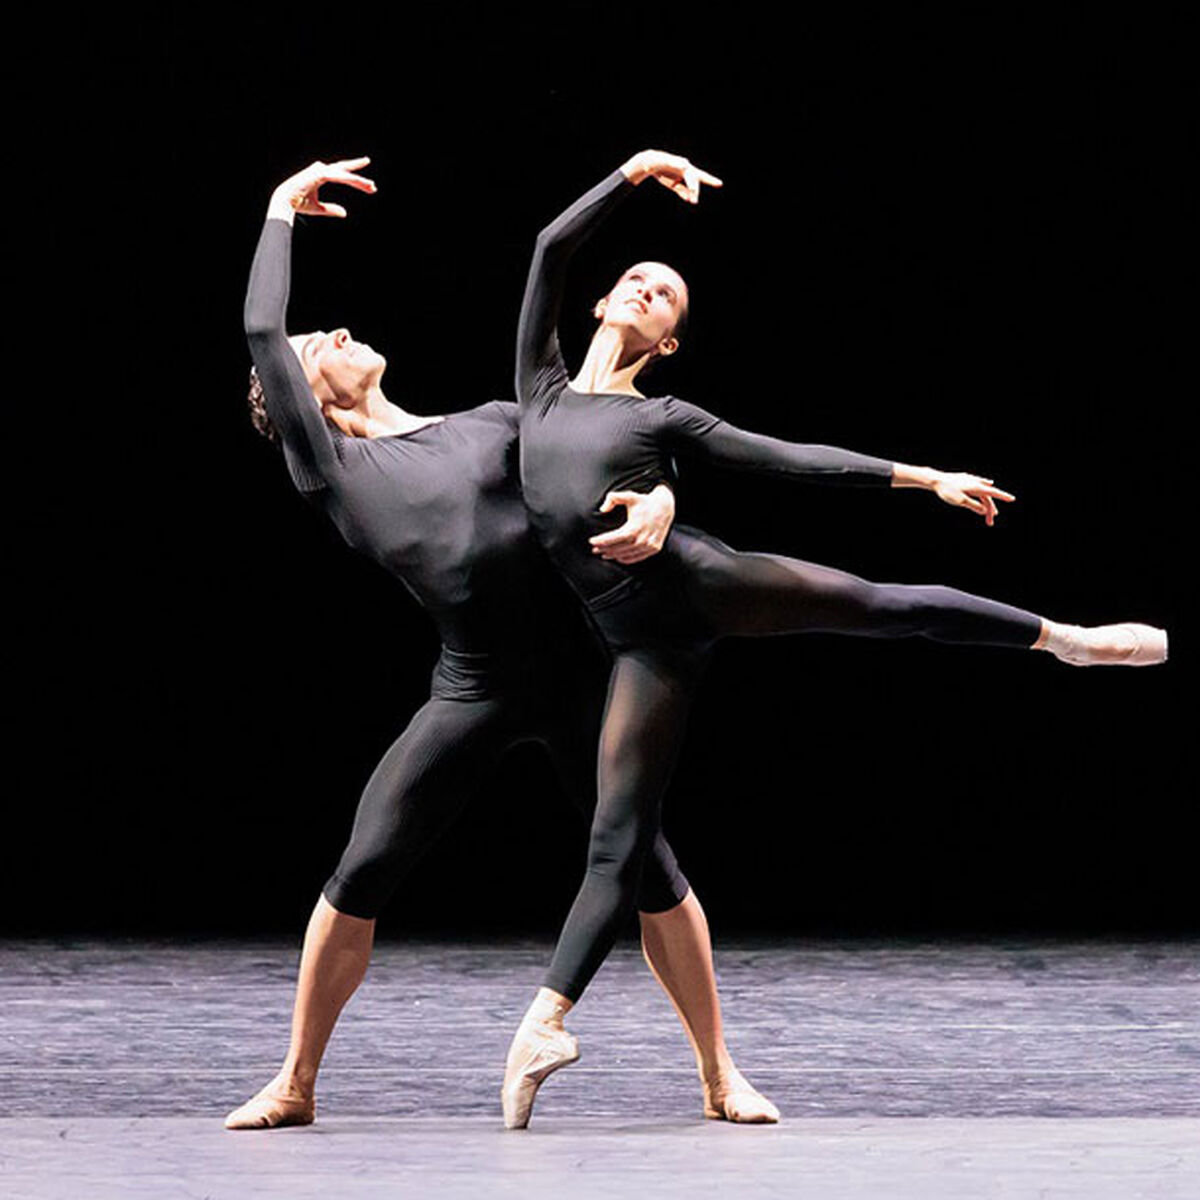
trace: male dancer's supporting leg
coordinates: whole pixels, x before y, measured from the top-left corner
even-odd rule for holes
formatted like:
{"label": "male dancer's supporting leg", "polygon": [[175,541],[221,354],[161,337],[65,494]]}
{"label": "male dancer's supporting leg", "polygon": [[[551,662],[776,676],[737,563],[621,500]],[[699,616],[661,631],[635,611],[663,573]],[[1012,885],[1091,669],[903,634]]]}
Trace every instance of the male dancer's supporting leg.
{"label": "male dancer's supporting leg", "polygon": [[682,903],[663,913],[640,913],[643,956],[670,998],[692,1045],[704,1093],[705,1116],[741,1123],[776,1123],[779,1119],[778,1108],[751,1086],[735,1065],[724,1041],[720,1002],[716,986],[709,927],[698,897],[690,890]]}
{"label": "male dancer's supporting leg", "polygon": [[278,1075],[250,1100],[229,1114],[224,1125],[229,1129],[255,1129],[312,1123],[315,1116],[315,1082],[323,1054],[341,1011],[364,978],[371,953],[376,921],[339,912],[321,895],[308,924],[300,963],[288,1053]]}

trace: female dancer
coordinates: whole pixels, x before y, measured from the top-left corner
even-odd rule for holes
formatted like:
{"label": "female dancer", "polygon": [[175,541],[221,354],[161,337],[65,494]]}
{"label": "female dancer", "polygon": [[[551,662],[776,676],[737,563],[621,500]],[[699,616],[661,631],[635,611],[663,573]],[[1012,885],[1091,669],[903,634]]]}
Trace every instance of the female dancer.
{"label": "female dancer", "polygon": [[721,181],[676,156],[645,150],[579,200],[538,236],[518,330],[517,378],[523,487],[537,533],[602,632],[614,658],[597,768],[600,793],[591,835],[587,870],[544,981],[510,1046],[502,1095],[506,1125],[524,1127],[540,1080],[578,1055],[561,1022],[606,956],[633,901],[643,863],[658,833],[661,798],[671,772],[697,673],[712,644],[721,636],[823,631],[881,637],[922,636],[942,641],[1049,650],[1066,662],[1145,665],[1166,659],[1166,634],[1149,626],[1129,624],[1088,629],[1058,625],[1019,609],[948,588],[873,584],[837,570],[774,555],[738,553],[702,532],[676,524],[661,555],[634,568],[588,555],[583,538],[603,525],[596,502],[611,487],[646,488],[669,477],[671,456],[689,451],[716,462],[823,482],[928,488],[945,501],[994,520],[997,502],[1014,498],[982,477],[913,467],[829,447],[797,445],[737,430],[698,408],[669,397],[647,399],[635,386],[641,369],[678,349],[688,305],[687,285],[668,265],[646,262],[628,269],[594,309],[599,323],[581,370],[571,379],[560,353],[556,328],[569,256],[607,213],[645,179],[653,178],[694,204],[703,184],[718,187]]}
{"label": "female dancer", "polygon": [[[588,813],[594,805],[594,758],[604,677],[595,646],[530,530],[517,479],[515,405],[496,402],[442,418],[412,415],[387,400],[381,388],[386,359],[343,329],[288,339],[285,332],[293,215],[345,216],[345,210],[318,197],[322,183],[335,182],[373,193],[374,185],[359,174],[368,158],[312,166],[279,185],[271,200],[254,261],[245,305],[245,325],[258,379],[250,395],[257,427],[278,436],[295,486],[332,519],[348,542],[398,576],[430,612],[444,641],[428,700],[383,758],[363,792],[348,846],[311,915],[302,952],[288,1055],[276,1078],[226,1119],[228,1129],[263,1128],[312,1122],[316,1073],[337,1018],[366,973],[377,914],[404,873],[452,821],[506,748],[523,741],[543,742],[572,798]],[[674,1003],[702,1066],[707,1111],[734,1121],[777,1120],[779,1114],[738,1074],[724,1044],[706,918],[664,839],[658,838],[637,896],[647,962]],[[604,500],[608,509],[625,506],[630,519],[615,535],[592,545],[598,555],[634,563],[659,548],[674,515],[673,495],[663,487],[646,496],[618,490]]]}

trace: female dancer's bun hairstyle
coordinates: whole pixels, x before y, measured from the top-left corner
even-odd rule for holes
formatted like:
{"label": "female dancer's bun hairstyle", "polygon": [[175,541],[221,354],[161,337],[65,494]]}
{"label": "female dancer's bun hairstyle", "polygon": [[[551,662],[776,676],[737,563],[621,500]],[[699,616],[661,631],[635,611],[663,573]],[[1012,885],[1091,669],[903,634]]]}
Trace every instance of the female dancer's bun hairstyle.
{"label": "female dancer's bun hairstyle", "polygon": [[251,421],[256,431],[278,446],[280,441],[278,432],[272,422],[266,409],[263,385],[255,367],[250,367],[249,388],[247,399]]}

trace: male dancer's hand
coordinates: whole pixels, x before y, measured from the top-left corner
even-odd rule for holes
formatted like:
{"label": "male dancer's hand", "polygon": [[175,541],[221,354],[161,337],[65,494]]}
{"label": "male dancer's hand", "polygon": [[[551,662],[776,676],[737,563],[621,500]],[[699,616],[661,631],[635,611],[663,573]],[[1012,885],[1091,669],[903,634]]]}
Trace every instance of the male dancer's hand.
{"label": "male dancer's hand", "polygon": [[278,186],[272,196],[267,216],[286,220],[290,223],[296,213],[310,215],[346,218],[346,209],[339,204],[322,201],[319,196],[320,187],[326,183],[340,183],[371,194],[377,190],[375,182],[356,173],[370,163],[370,158],[365,156],[331,163],[318,161],[290,177]]}
{"label": "male dancer's hand", "polygon": [[660,484],[649,493],[640,493],[632,491],[611,491],[605,498],[598,512],[607,513],[621,505],[627,509],[626,521],[619,528],[589,538],[594,554],[606,559],[628,565],[648,558],[659,552],[664,545],[675,515],[675,499],[673,491],[665,484]]}
{"label": "male dancer's hand", "polygon": [[656,150],[644,150],[631,157],[620,169],[629,181],[637,186],[647,177],[652,177],[687,202],[694,204],[698,203],[702,183],[716,188],[724,185],[720,179],[693,165],[687,158]]}

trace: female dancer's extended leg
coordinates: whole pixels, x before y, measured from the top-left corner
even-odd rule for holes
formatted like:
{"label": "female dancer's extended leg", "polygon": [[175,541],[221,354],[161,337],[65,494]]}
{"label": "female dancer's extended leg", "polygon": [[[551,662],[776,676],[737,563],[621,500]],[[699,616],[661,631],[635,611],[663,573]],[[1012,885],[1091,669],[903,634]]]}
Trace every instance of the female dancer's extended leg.
{"label": "female dancer's extended leg", "polygon": [[[661,586],[657,609],[644,593],[635,601],[650,633],[638,643],[627,618],[598,612],[597,622],[618,631],[620,644],[614,644],[614,668],[600,746],[600,794],[593,826],[585,878],[564,927],[542,989],[522,1026],[553,1009],[559,1019],[576,1002],[610,949],[630,910],[641,864],[658,831],[661,802],[682,736],[697,665],[713,641],[725,636],[757,636],[820,631],[875,637],[919,636],[943,642],[1055,650],[1052,631],[1061,628],[1031,612],[945,586],[874,584],[842,571],[776,555],[737,552],[705,534],[676,527],[671,579]],[[1139,641],[1161,633],[1143,626],[1114,626],[1081,633],[1101,634],[1086,651],[1100,661],[1161,661],[1165,651]],[[697,630],[689,644],[674,632],[686,628]],[[529,1091],[521,1117],[527,1122],[534,1095]]]}
{"label": "female dancer's extended leg", "polygon": [[[658,833],[661,802],[681,742],[696,675],[695,663],[704,655],[704,641],[693,647],[650,646],[616,651],[600,745],[598,806],[593,824],[585,878],[568,917],[545,980],[545,986],[574,1004],[607,954],[631,908],[645,855]],[[871,584],[846,573],[778,556],[735,552],[714,539],[688,532],[681,548],[681,594],[711,633],[708,642],[727,635],[755,636],[821,630],[881,637],[923,636],[945,641],[1030,648],[1040,635],[1042,619],[1031,613],[950,588]]]}
{"label": "female dancer's extended leg", "polygon": [[1029,611],[942,585],[877,584],[836,569],[778,555],[736,552],[716,539],[690,530],[680,537],[680,555],[688,570],[681,576],[685,595],[716,636],[758,636],[806,632],[829,632],[883,638],[915,636],[951,643],[1031,648],[1042,633],[1043,619]]}
{"label": "female dancer's extended leg", "polygon": [[1164,630],[1134,623],[1087,627],[1057,623],[1014,606],[941,585],[876,584],[836,569],[778,555],[737,552],[710,536],[692,530],[679,531],[679,559],[688,569],[680,574],[686,597],[717,636],[749,636],[822,631],[874,637],[920,636],[942,642],[1045,650],[1071,665],[1154,665],[1167,659],[1167,639]]}

